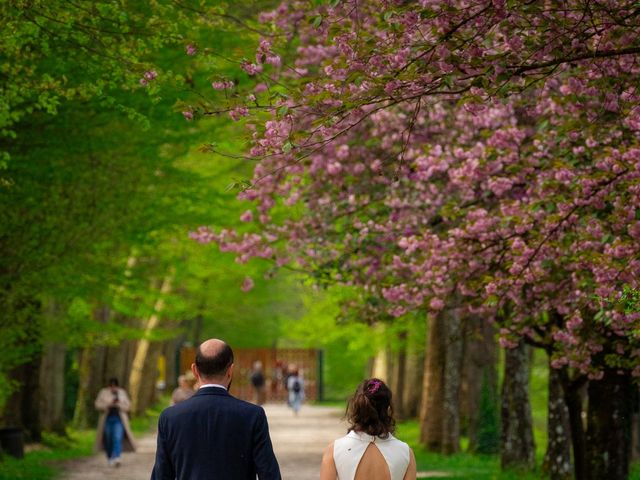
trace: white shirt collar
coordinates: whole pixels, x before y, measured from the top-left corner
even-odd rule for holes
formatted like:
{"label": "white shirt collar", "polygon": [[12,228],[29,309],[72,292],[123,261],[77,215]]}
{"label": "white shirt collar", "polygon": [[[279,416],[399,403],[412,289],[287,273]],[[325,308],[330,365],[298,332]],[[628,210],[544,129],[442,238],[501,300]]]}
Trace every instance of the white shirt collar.
{"label": "white shirt collar", "polygon": [[211,383],[209,384],[205,384],[199,387],[199,389],[205,388],[208,387],[216,387],[221,388],[225,390],[228,388],[220,384],[215,384]]}
{"label": "white shirt collar", "polygon": [[392,434],[390,434],[384,438],[377,436],[372,436],[364,432],[358,432],[351,430],[347,436],[349,437],[358,439],[365,442],[383,442],[388,441],[394,438]]}

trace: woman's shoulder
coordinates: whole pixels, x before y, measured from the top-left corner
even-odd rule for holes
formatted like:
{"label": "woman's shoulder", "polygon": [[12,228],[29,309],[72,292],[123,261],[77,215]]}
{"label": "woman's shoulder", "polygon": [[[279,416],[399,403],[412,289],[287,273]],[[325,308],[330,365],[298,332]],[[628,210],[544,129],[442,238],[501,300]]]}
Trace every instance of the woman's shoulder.
{"label": "woman's shoulder", "polygon": [[326,446],[323,452],[324,455],[331,454],[333,453],[334,445],[335,442],[332,442]]}

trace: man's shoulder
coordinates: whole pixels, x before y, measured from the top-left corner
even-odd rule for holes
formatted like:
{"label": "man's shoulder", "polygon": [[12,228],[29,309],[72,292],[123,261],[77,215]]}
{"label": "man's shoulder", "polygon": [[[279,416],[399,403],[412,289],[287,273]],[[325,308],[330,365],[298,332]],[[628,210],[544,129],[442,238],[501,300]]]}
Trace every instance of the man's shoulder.
{"label": "man's shoulder", "polygon": [[161,419],[167,420],[187,414],[196,414],[200,411],[209,409],[216,405],[219,407],[240,412],[243,416],[250,417],[264,415],[264,409],[260,406],[254,404],[237,398],[231,395],[208,395],[196,394],[191,397],[181,402],[167,408],[161,413]]}

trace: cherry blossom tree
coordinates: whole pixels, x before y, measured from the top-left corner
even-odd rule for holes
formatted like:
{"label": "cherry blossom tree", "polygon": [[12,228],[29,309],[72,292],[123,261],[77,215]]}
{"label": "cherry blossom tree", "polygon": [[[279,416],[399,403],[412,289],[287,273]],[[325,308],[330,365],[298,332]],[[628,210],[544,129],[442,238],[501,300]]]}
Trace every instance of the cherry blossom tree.
{"label": "cherry blossom tree", "polygon": [[[257,161],[253,178],[239,195],[256,206],[241,217],[256,227],[249,233],[200,229],[193,236],[202,241],[215,241],[243,262],[256,256],[311,272],[319,283],[342,283],[361,287],[364,310],[373,315],[394,316],[425,308],[434,312],[456,309],[485,314],[499,324],[503,347],[513,348],[523,341],[546,350],[560,375],[571,419],[576,478],[626,478],[629,460],[624,420],[633,377],[640,377],[640,313],[629,305],[625,288],[638,288],[640,267],[640,110],[637,77],[640,72],[639,6],[633,1],[508,2],[504,1],[474,1],[366,2],[353,0],[324,3],[289,1],[261,18],[279,34],[262,38],[254,59],[243,61],[241,69],[262,81],[254,91],[223,96],[219,88],[209,102],[189,111],[193,117],[223,113],[247,124],[253,141],[248,158]],[[577,390],[587,384],[590,398],[587,433],[583,432]],[[621,400],[605,407],[596,403],[612,388]]]}

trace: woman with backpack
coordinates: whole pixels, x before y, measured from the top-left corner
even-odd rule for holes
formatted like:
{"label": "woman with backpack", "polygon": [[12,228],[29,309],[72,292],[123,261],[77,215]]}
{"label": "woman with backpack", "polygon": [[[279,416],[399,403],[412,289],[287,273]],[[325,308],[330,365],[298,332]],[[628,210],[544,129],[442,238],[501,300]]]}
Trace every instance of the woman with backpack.
{"label": "woman with backpack", "polygon": [[300,375],[296,365],[289,365],[289,374],[287,380],[288,402],[289,406],[293,409],[294,414],[297,416],[304,398],[304,381]]}

